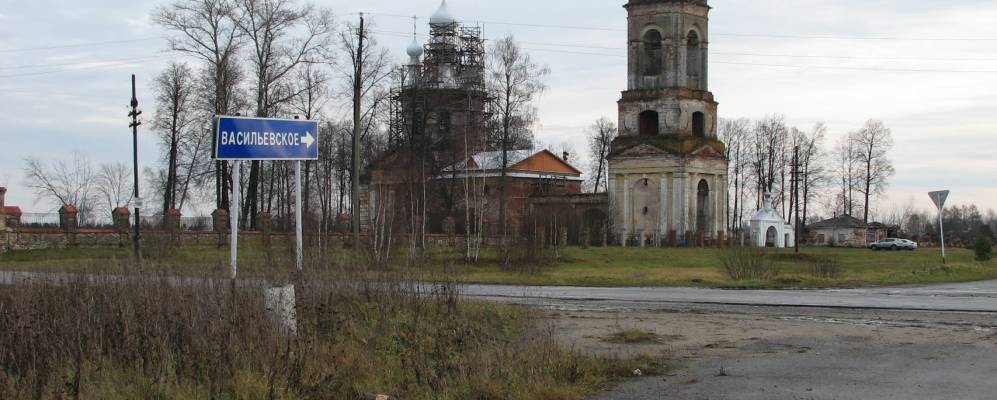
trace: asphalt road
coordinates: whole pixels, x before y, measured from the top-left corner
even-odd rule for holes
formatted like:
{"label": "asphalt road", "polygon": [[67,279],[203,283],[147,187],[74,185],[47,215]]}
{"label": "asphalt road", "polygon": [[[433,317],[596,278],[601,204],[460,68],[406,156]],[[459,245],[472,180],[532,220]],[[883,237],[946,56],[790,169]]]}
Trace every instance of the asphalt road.
{"label": "asphalt road", "polygon": [[967,283],[885,288],[806,290],[741,290],[682,288],[602,288],[472,285],[463,286],[462,291],[467,297],[493,301],[544,306],[554,308],[610,309],[617,308],[652,308],[661,304],[712,304],[762,306],[780,306],[863,309],[984,312],[997,313],[997,280]]}

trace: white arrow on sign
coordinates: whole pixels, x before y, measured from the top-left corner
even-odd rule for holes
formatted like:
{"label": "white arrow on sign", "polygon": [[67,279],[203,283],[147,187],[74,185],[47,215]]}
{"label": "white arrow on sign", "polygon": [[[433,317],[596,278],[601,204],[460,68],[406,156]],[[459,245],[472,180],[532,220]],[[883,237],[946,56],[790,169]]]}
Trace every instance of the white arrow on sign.
{"label": "white arrow on sign", "polygon": [[306,148],[310,148],[310,147],[315,141],[315,140],[310,134],[310,132],[306,132],[306,136],[301,139],[301,142],[306,144]]}

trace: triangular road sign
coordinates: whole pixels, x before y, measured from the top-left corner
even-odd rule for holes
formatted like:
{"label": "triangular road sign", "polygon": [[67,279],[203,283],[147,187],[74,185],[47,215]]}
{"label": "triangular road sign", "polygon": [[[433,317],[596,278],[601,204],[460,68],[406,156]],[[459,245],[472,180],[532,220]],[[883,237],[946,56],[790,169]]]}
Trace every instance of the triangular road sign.
{"label": "triangular road sign", "polygon": [[942,191],[929,192],[929,195],[934,203],[938,209],[942,209],[950,192],[951,191],[946,190]]}

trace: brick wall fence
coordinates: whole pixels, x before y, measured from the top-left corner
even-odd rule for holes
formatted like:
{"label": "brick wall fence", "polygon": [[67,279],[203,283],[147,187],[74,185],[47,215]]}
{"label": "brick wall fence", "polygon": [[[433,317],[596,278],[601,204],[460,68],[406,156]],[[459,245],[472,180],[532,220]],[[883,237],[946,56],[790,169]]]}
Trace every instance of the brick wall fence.
{"label": "brick wall fence", "polygon": [[[46,228],[26,227],[8,223],[0,228],[0,252],[65,248],[70,247],[125,247],[131,245],[133,228],[130,222],[130,211],[126,208],[118,208],[112,211],[112,228],[80,228],[78,221],[78,209],[71,205],[65,205],[59,209],[59,227]],[[150,230],[144,228],[141,232],[143,242],[168,240],[177,245],[214,245],[219,247],[228,245],[230,229],[228,213],[219,208],[212,213],[212,230],[197,231],[181,229],[180,220],[182,216],[178,210],[169,210],[164,217],[161,227]],[[269,215],[263,212],[259,215],[260,231],[240,231],[240,236],[270,246],[276,243],[293,243],[294,232],[275,232]],[[427,244],[456,246],[464,243],[465,238],[461,235],[439,234],[426,236]],[[351,235],[346,232],[328,232],[320,235],[325,239],[331,240],[332,244],[340,246],[351,241]],[[487,245],[496,245],[500,242],[498,238],[483,238]],[[394,239],[399,246],[409,241],[403,234]],[[318,234],[305,232],[305,238],[314,238]],[[0,212],[0,220],[4,217]]]}

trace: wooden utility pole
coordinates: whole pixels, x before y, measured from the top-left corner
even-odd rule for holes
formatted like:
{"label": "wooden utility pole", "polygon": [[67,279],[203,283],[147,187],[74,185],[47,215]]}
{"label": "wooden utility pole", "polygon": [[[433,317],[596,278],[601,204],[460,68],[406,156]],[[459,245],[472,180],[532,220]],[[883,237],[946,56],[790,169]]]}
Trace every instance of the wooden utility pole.
{"label": "wooden utility pole", "polygon": [[360,245],[360,200],[359,169],[361,122],[361,106],[362,80],[364,57],[364,16],[361,12],[358,33],[358,46],[356,55],[353,94],[353,127],[352,150],[352,212],[353,216],[352,220],[353,242],[354,251],[358,256]]}
{"label": "wooden utility pole", "polygon": [[134,264],[135,270],[139,268],[141,263],[140,232],[140,209],[142,206],[139,191],[138,145],[137,142],[138,126],[142,123],[137,119],[142,113],[138,108],[138,102],[136,92],[136,77],[133,73],[131,76],[131,86],[132,96],[130,102],[131,110],[127,115],[132,118],[129,125],[133,132],[133,142],[134,190],[133,195],[135,203],[134,211],[135,215],[134,225],[133,248]]}
{"label": "wooden utility pole", "polygon": [[795,253],[799,253],[799,245],[801,233],[800,226],[800,205],[799,192],[800,180],[799,157],[799,146],[795,146],[794,151],[792,171],[793,180],[792,184],[793,188],[793,192],[794,204],[792,205],[794,218],[794,245]]}

